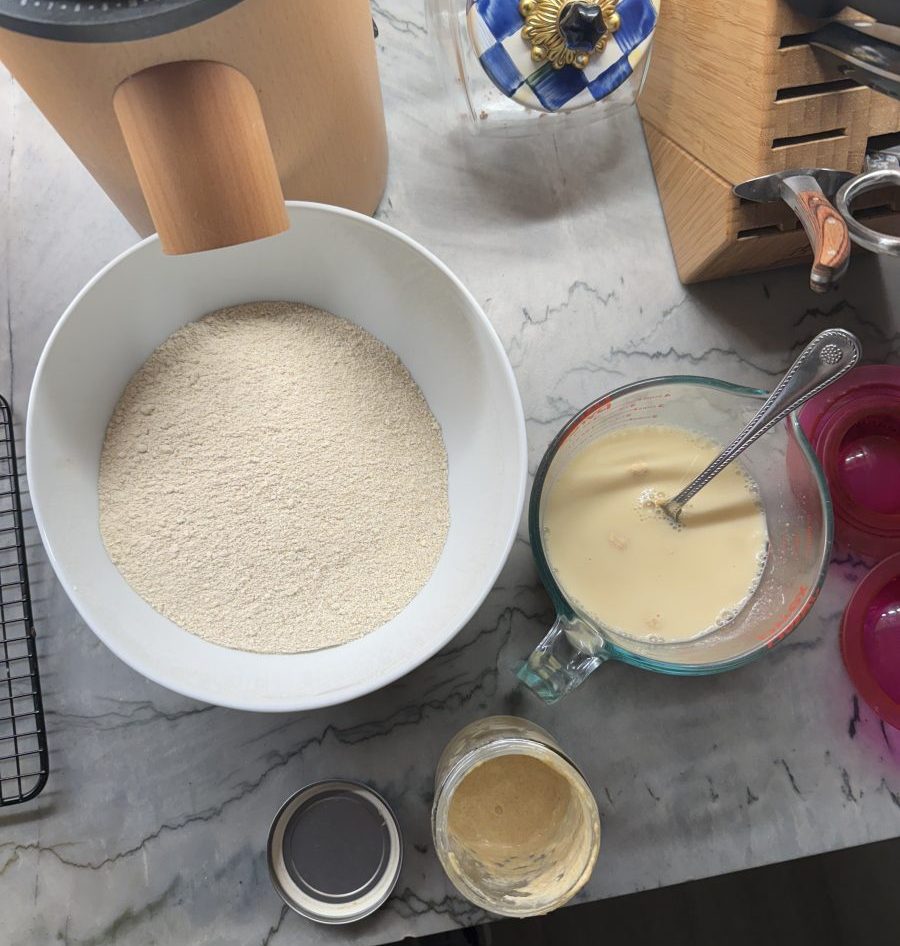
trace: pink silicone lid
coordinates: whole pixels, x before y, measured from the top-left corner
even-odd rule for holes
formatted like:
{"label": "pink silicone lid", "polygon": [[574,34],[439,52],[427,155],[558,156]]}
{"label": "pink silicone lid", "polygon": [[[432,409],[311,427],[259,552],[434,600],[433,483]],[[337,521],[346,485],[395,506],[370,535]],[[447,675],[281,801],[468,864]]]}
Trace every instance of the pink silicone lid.
{"label": "pink silicone lid", "polygon": [[900,554],[894,554],[880,563],[862,579],[853,594],[844,613],[841,630],[841,651],[847,671],[860,696],[884,722],[900,729]]}
{"label": "pink silicone lid", "polygon": [[836,546],[873,562],[900,550],[900,367],[882,365],[858,367],[810,401],[799,413],[799,422],[823,466],[833,501]]}

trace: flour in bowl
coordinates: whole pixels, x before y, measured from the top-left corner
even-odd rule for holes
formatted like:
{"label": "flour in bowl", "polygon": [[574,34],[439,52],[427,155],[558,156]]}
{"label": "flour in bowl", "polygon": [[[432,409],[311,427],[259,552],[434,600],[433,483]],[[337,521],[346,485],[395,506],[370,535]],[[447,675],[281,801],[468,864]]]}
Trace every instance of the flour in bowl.
{"label": "flour in bowl", "polygon": [[427,582],[442,552],[449,525],[446,453],[440,429],[415,381],[394,353],[365,330],[332,314],[298,303],[260,302],[224,308],[174,332],[130,380],[114,411],[103,443],[99,479],[100,530],[108,553],[127,581],[151,606],[184,629],[218,645],[265,653],[293,653],[337,645],[359,638],[396,616]]}

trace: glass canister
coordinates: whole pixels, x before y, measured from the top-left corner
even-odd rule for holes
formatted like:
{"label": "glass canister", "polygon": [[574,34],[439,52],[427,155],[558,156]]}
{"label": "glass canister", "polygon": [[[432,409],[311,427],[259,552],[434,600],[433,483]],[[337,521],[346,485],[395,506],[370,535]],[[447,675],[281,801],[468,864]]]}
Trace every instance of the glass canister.
{"label": "glass canister", "polygon": [[435,848],[444,870],[457,890],[468,900],[487,911],[510,918],[546,914],[568,902],[589,880],[600,850],[600,821],[596,802],[582,774],[549,733],[527,720],[506,715],[481,719],[463,728],[447,745],[436,768],[432,826]]}
{"label": "glass canister", "polygon": [[426,0],[426,10],[438,64],[449,92],[455,121],[477,134],[500,136],[521,136],[594,122],[632,105],[639,91],[661,0],[595,0],[581,3],[564,0]]}

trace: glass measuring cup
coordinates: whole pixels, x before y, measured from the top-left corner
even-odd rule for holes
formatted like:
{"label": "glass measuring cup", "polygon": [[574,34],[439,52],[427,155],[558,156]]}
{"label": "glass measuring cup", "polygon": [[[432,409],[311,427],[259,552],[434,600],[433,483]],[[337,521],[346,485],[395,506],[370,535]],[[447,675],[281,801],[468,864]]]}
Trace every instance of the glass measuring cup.
{"label": "glass measuring cup", "polygon": [[543,518],[546,494],[575,453],[607,433],[629,427],[655,424],[681,427],[726,445],[758,409],[767,392],[704,377],[673,376],[650,379],[621,387],[585,407],[562,428],[548,448],[536,473],[529,506],[529,536],[538,571],[558,614],[552,628],[517,674],[546,703],[555,703],[610,658],[642,668],[675,675],[711,674],[739,667],[776,645],[800,623],[812,606],[825,578],[832,545],[833,523],[830,497],[824,475],[795,415],[771,430],[744,453],[739,461],[758,486],[767,521],[769,540],[768,558],[758,587],[735,619],[705,636],[682,642],[650,642],[627,637],[598,621],[566,598],[548,562],[543,539]]}

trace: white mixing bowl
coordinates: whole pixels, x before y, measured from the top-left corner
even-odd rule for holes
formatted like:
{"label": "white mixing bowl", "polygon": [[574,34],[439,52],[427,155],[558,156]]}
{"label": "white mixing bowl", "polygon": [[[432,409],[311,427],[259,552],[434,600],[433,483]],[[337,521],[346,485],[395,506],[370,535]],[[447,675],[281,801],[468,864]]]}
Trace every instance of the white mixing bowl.
{"label": "white mixing bowl", "polygon": [[[521,404],[511,368],[497,336],[477,302],[448,269],[424,248],[386,225],[348,211],[314,204],[290,203],[291,229],[271,239],[190,256],[166,257],[152,236],[107,265],[75,298],[52,333],[37,367],[27,417],[27,468],[32,501],[40,533],[57,576],[86,623],[117,656],[146,677],[177,692],[215,704],[258,711],[302,710],[340,703],[378,689],[423,663],[463,627],[487,595],[508,555],[519,522],[526,480],[526,439]],[[451,521],[447,543],[430,581],[396,618],[361,639],[333,648],[293,655],[264,655],[229,649],[203,641],[156,612],[131,589],[107,555],[99,533],[97,483],[100,452],[109,417],[128,380],[156,347],[178,327],[222,306],[261,299],[303,301],[352,320],[393,348],[411,372],[442,428],[448,454]],[[234,397],[253,398],[236,378]]]}

